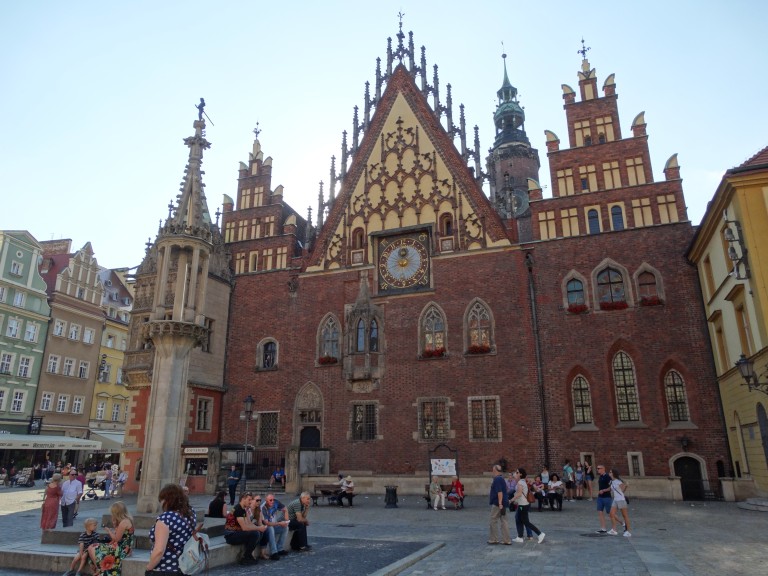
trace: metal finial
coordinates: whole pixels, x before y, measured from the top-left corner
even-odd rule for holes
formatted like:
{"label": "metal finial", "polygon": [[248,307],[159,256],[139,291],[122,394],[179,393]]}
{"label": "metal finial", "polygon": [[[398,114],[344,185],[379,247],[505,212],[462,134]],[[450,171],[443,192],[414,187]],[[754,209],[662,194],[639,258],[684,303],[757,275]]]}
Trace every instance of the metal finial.
{"label": "metal finial", "polygon": [[585,47],[585,42],[583,38],[581,40],[582,48],[576,52],[582,55],[582,59],[586,59],[586,53],[592,48],[590,47]]}
{"label": "metal finial", "polygon": [[174,206],[172,199],[167,206],[169,211],[168,215],[168,219],[170,219]]}
{"label": "metal finial", "polygon": [[402,33],[403,16],[406,14],[401,11],[398,12],[399,21],[399,25],[400,33]]}
{"label": "metal finial", "polygon": [[501,41],[502,49],[502,58],[505,59],[506,59],[507,55],[504,48],[504,43],[505,42]]}
{"label": "metal finial", "polygon": [[256,126],[253,130],[253,133],[257,139],[262,130],[259,127],[259,123],[257,120]]}
{"label": "metal finial", "polygon": [[215,213],[216,221],[216,225],[217,227],[219,223],[219,219],[221,215],[221,213],[217,206],[217,209]]}

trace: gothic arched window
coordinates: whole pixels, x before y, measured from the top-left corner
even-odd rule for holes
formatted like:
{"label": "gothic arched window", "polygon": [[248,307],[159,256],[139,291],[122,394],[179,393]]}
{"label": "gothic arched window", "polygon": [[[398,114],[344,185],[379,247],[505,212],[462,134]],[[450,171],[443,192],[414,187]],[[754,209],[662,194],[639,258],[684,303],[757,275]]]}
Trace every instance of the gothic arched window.
{"label": "gothic arched window", "polygon": [[665,375],[664,382],[665,393],[669,415],[670,422],[680,422],[689,420],[689,412],[685,384],[681,375],[676,370],[671,370]]}
{"label": "gothic arched window", "polygon": [[355,352],[365,352],[365,338],[366,334],[365,325],[363,319],[359,319],[357,323],[356,330],[356,345]]}
{"label": "gothic arched window", "polygon": [[257,345],[256,368],[258,370],[267,370],[276,369],[278,365],[278,347],[277,343],[274,339],[268,338],[263,340]]}
{"label": "gothic arched window", "polygon": [[493,347],[493,339],[492,332],[493,328],[491,315],[489,310],[486,305],[479,301],[475,301],[470,307],[467,316],[466,324],[467,328],[467,352],[472,353],[486,353],[491,351]]}
{"label": "gothic arched window", "polygon": [[623,212],[621,206],[615,205],[611,207],[611,215],[612,229],[617,231],[624,229],[624,219]]}
{"label": "gothic arched window", "polygon": [[597,282],[598,298],[600,303],[625,302],[626,300],[625,294],[624,279],[619,271],[608,266],[597,275]]}
{"label": "gothic arched window", "polygon": [[599,214],[596,209],[589,209],[587,213],[588,224],[588,228],[589,234],[599,234],[601,230],[600,229],[600,223]]}
{"label": "gothic arched window", "polygon": [[431,306],[423,317],[421,327],[421,334],[422,354],[440,351],[444,353],[446,345],[445,338],[445,321],[443,315],[435,306]]}
{"label": "gothic arched window", "polygon": [[619,351],[615,356],[612,363],[614,384],[615,390],[619,422],[636,422],[640,421],[639,403],[634,366],[630,357],[624,352]]}
{"label": "gothic arched window", "polygon": [[581,305],[585,304],[585,296],[583,283],[577,279],[570,279],[566,286],[568,305]]}
{"label": "gothic arched window", "polygon": [[339,359],[339,337],[340,335],[339,326],[335,318],[329,317],[324,323],[321,329],[320,340],[320,357]]}
{"label": "gothic arched window", "polygon": [[572,384],[572,396],[574,412],[574,420],[576,424],[588,424],[593,422],[590,391],[588,381],[581,375],[575,378]]}
{"label": "gothic arched window", "polygon": [[352,249],[359,249],[363,248],[365,235],[363,228],[358,228],[353,231],[352,236]]}
{"label": "gothic arched window", "polygon": [[638,275],[638,293],[640,298],[657,298],[658,296],[657,284],[655,275],[651,272],[645,271]]}

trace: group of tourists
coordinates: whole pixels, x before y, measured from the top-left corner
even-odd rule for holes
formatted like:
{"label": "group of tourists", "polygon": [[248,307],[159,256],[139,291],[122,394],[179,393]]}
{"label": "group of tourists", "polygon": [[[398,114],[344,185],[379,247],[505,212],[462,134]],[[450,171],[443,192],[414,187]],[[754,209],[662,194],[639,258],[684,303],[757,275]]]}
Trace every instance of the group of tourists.
{"label": "group of tourists", "polygon": [[[510,545],[514,542],[523,543],[525,535],[531,541],[536,534],[538,543],[542,543],[546,535],[531,522],[529,515],[532,503],[538,502],[538,510],[542,511],[543,504],[547,502],[552,510],[561,510],[564,497],[572,502],[574,489],[578,500],[586,487],[592,501],[592,483],[594,479],[591,465],[578,463],[575,470],[567,459],[563,470],[563,478],[572,478],[564,484],[557,473],[550,474],[546,467],[530,482],[525,468],[517,468],[504,479],[502,465],[494,465],[489,501],[491,508],[488,545],[501,544]],[[620,477],[618,470],[614,468],[607,471],[604,465],[597,465],[598,479],[597,508],[600,525],[599,534],[618,535],[617,528],[621,525],[624,537],[631,537],[628,509],[628,501],[625,494],[628,487]],[[506,514],[508,510],[515,514],[516,538],[512,539]],[[612,523],[609,531],[606,527],[606,514]]]}
{"label": "group of tourists", "polygon": [[229,545],[243,545],[243,555],[240,561],[241,566],[255,564],[261,559],[278,560],[288,553],[284,545],[289,532],[294,532],[289,544],[291,549],[298,552],[305,552],[312,549],[307,540],[308,515],[311,499],[309,492],[303,492],[286,506],[271,493],[263,496],[249,492],[241,493],[237,504],[229,511],[224,499],[227,494],[221,490],[209,505],[207,516],[226,518],[225,529],[225,540]]}

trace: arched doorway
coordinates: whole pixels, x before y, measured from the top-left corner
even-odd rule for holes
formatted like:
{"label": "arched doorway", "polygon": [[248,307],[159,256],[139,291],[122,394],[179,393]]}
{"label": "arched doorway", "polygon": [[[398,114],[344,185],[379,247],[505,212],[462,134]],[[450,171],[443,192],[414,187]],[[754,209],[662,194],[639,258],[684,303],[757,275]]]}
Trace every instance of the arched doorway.
{"label": "arched doorway", "polygon": [[315,426],[308,426],[301,429],[300,436],[300,448],[321,448],[320,433],[319,428]]}
{"label": "arched doorway", "polygon": [[684,456],[677,459],[674,463],[674,471],[676,476],[680,477],[681,488],[683,500],[704,500],[704,485],[700,461],[696,459],[688,456]]}

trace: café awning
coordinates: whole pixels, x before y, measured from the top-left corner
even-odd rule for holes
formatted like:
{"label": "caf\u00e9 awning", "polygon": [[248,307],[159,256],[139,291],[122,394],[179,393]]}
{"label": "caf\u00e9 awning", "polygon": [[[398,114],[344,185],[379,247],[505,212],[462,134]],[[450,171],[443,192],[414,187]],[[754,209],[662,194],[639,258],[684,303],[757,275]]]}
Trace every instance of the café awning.
{"label": "caf\u00e9 awning", "polygon": [[91,438],[101,442],[103,451],[106,452],[119,452],[121,451],[124,438],[124,432],[102,431],[96,432],[91,430]]}
{"label": "caf\u00e9 awning", "polygon": [[54,450],[58,449],[71,450],[99,450],[102,446],[102,442],[97,440],[90,440],[72,437],[62,436],[29,435],[23,434],[0,434],[0,449]]}

